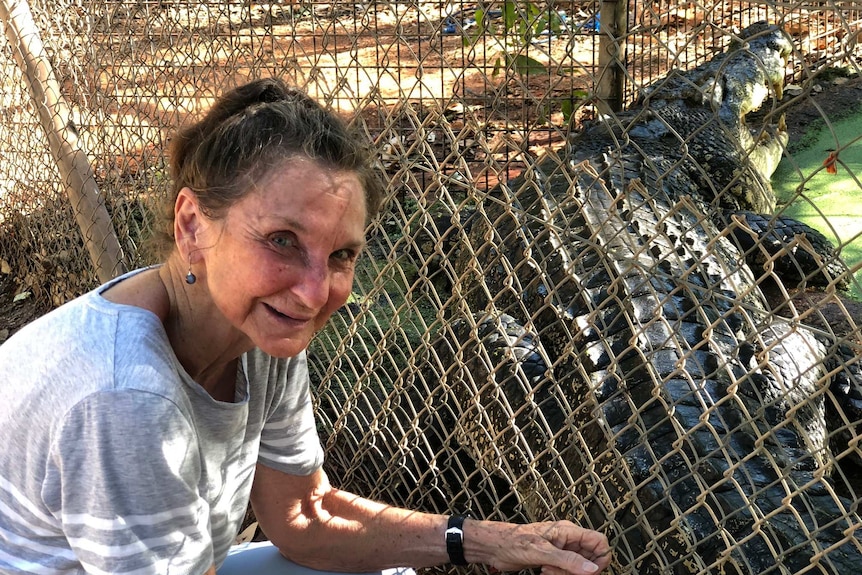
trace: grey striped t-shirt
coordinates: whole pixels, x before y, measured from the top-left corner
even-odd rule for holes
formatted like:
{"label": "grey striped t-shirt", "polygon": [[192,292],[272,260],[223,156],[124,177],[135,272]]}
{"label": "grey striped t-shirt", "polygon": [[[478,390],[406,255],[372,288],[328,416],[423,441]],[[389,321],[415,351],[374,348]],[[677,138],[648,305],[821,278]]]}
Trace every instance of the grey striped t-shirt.
{"label": "grey striped t-shirt", "polygon": [[27,326],[0,347],[0,529],[0,573],[199,574],[223,561],[239,527],[248,501],[256,462],[293,474],[307,475],[322,465],[323,453],[313,420],[304,355],[288,360],[273,359],[257,349],[242,356],[235,403],[216,402],[179,366],[158,317],[142,309],[114,304],[97,295],[102,288],[72,301]]}

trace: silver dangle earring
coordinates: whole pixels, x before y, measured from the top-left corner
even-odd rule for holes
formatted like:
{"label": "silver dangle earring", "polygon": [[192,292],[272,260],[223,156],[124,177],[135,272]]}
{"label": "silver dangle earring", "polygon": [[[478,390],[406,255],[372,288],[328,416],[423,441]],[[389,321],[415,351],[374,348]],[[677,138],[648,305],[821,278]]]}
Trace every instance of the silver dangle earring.
{"label": "silver dangle earring", "polygon": [[190,285],[195,283],[197,278],[196,277],[193,273],[191,269],[191,259],[189,256],[189,263],[188,272],[185,278],[186,283]]}

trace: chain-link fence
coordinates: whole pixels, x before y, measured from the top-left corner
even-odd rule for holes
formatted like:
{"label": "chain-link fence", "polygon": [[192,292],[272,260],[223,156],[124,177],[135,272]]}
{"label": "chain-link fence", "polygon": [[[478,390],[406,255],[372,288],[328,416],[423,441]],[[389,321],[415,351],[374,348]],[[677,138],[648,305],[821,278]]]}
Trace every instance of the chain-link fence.
{"label": "chain-link fence", "polygon": [[[309,357],[333,482],[373,497],[425,509],[518,520],[567,517],[608,533],[616,550],[613,573],[853,573],[846,565],[861,565],[859,423],[862,406],[862,335],[859,306],[842,288],[860,289],[846,263],[862,260],[862,232],[852,203],[860,197],[858,103],[860,12],[854,2],[691,2],[687,3],[501,2],[303,2],[32,1],[28,5],[4,0],[0,108],[0,255],[4,276],[19,293],[54,307],[98,283],[112,249],[120,261],[112,272],[149,263],[141,242],[152,231],[154,206],[168,186],[163,152],[176,125],[207,107],[218,93],[251,77],[281,75],[352,119],[368,135],[389,185],[388,205],[372,225],[352,298],[314,342]],[[662,89],[643,101],[644,88],[674,69],[757,76],[771,64],[727,59],[720,72],[706,63],[729,48],[741,28],[761,19],[781,25],[792,38],[783,93],[761,78],[764,105],[736,130],[715,132],[717,88],[675,120],[651,111]],[[705,208],[704,200],[744,207],[747,192],[768,189],[746,170],[770,172],[783,153],[774,184],[780,198],[766,218]],[[836,250],[820,249],[813,232],[781,218],[798,215],[833,239]],[[664,84],[682,102],[690,75]],[[99,227],[101,209],[116,236]],[[35,29],[43,50],[24,37]],[[719,156],[737,171],[710,162]]]}

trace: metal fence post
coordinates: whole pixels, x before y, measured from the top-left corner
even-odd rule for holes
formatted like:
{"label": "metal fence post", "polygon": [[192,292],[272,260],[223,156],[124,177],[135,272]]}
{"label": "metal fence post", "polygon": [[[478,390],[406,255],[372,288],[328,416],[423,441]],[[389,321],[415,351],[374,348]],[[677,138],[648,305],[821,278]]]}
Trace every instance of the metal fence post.
{"label": "metal fence post", "polygon": [[624,39],[627,32],[628,0],[602,0],[600,9],[599,70],[599,75],[596,87],[599,111],[603,114],[619,111],[622,107],[623,102],[625,71],[625,44]]}

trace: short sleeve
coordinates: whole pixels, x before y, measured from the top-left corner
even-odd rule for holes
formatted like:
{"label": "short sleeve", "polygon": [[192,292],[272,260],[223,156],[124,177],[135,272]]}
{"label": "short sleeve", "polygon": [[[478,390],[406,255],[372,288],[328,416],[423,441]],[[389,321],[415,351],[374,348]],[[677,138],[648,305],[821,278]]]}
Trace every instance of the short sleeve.
{"label": "short sleeve", "polygon": [[43,499],[60,520],[70,545],[78,560],[88,572],[155,574],[201,574],[213,564],[208,505],[198,494],[202,470],[195,433],[178,407],[166,398],[147,392],[123,390],[100,392],[87,397],[72,408],[55,431],[43,487]]}
{"label": "short sleeve", "polygon": [[270,385],[276,386],[272,404],[266,415],[261,436],[259,456],[259,463],[293,475],[309,475],[322,466],[324,457],[323,451],[317,431],[311,398],[306,355],[303,353],[289,360],[273,360],[269,367]]}

